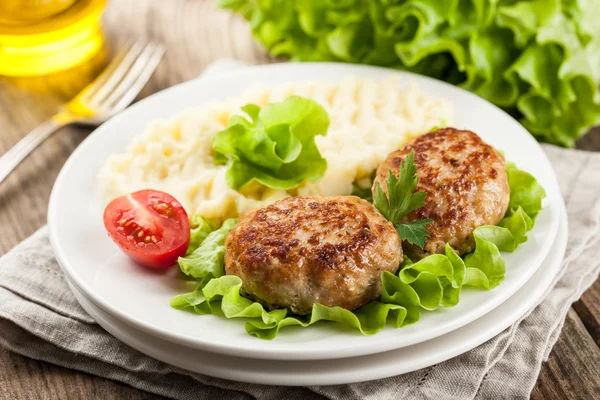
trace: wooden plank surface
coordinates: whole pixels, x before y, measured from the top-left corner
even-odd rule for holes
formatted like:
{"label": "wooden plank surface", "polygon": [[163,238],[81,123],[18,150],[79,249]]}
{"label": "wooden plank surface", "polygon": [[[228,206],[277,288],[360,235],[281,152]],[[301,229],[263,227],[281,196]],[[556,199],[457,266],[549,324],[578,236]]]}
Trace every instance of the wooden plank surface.
{"label": "wooden plank surface", "polygon": [[584,326],[591,336],[591,338],[595,341],[596,345],[600,347],[600,323],[599,325],[600,317],[600,280],[599,278],[589,290],[585,292],[581,299],[572,306],[581,320]]}
{"label": "wooden plank surface", "polygon": [[114,400],[149,400],[160,399],[161,397],[137,390],[117,382],[106,379],[101,379],[94,376],[56,366],[51,364],[26,358],[16,354],[0,348],[0,399],[13,400],[23,399],[32,400],[65,399],[91,399]]}
{"label": "wooden plank surface", "polygon": [[[272,61],[252,39],[247,23],[237,16],[217,9],[213,0],[168,0],[168,7],[163,0],[113,0],[108,7],[104,24],[109,48],[114,48],[131,37],[148,36],[156,38],[168,46],[167,56],[140,97],[195,77],[211,62],[222,57],[230,57],[254,64]],[[579,399],[600,398],[600,281],[595,284],[570,311],[562,333],[548,361],[544,365],[538,382],[532,394],[533,399]],[[0,255],[4,253],[45,224],[48,198],[54,180],[64,162],[88,131],[84,129],[68,128],[54,136],[31,156],[0,188]],[[96,398],[107,399],[155,399],[156,397],[121,384],[23,357],[0,348],[0,399]],[[77,71],[36,80],[0,80],[0,154],[4,153],[29,131],[54,112],[57,106],[69,98],[98,67],[93,62]],[[578,142],[578,148],[600,152],[600,128]]]}
{"label": "wooden plank surface", "polygon": [[600,395],[600,350],[573,308],[571,308],[568,313],[566,321],[557,344],[553,350],[552,355],[542,369],[540,376],[532,394],[532,399],[598,399]]}

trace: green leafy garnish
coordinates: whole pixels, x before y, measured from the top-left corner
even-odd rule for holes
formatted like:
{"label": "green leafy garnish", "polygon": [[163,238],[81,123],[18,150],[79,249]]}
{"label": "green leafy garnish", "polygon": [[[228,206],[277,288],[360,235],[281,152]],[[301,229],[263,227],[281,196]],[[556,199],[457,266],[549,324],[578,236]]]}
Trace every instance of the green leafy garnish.
{"label": "green leafy garnish", "polygon": [[200,245],[204,240],[215,228],[212,223],[205,219],[195,214],[192,218],[190,222],[191,229],[190,230],[190,241],[186,252],[186,256],[194,252]]}
{"label": "green leafy garnish", "polygon": [[406,240],[410,243],[416,245],[421,248],[425,245],[426,239],[430,234],[424,226],[433,222],[431,219],[423,219],[421,220],[413,221],[407,224],[398,224],[396,227],[397,230],[401,239]]}
{"label": "green leafy garnish", "polygon": [[[198,286],[194,291],[171,298],[170,304],[174,308],[200,314],[212,314],[217,307],[226,318],[244,318],[246,332],[261,339],[274,339],[282,328],[289,326],[307,327],[321,321],[333,321],[355,329],[365,335],[375,334],[388,324],[398,328],[418,322],[421,312],[435,310],[441,307],[451,307],[459,303],[461,291],[466,287],[488,290],[498,286],[504,279],[506,268],[501,251],[513,252],[521,243],[527,241],[526,233],[533,228],[535,217],[540,211],[545,192],[532,176],[509,163],[507,168],[511,197],[511,204],[503,220],[496,226],[479,226],[474,232],[476,246],[474,252],[460,258],[448,244],[445,248],[445,254],[434,254],[414,263],[405,257],[397,275],[387,272],[381,274],[382,290],[380,298],[353,312],[339,307],[328,307],[321,304],[314,304],[310,315],[298,316],[285,309],[265,310],[262,305],[242,296],[242,280],[236,276],[223,275],[224,238],[235,224],[235,220],[227,220],[222,227],[207,235],[196,250],[190,255],[179,259],[180,269],[197,280]],[[388,204],[388,215],[392,215],[392,209]],[[395,212],[394,217],[403,214]],[[405,203],[411,204],[410,197]],[[412,206],[404,206],[405,211]]]}
{"label": "green leafy garnish", "polygon": [[541,207],[542,200],[545,196],[545,192],[534,177],[528,173],[520,170],[512,163],[508,163],[507,167],[508,171],[509,186],[512,188],[518,188],[513,192],[511,191],[509,206],[509,211],[512,215],[520,206],[530,218],[535,219]]}
{"label": "green leafy garnish", "polygon": [[424,219],[415,221],[405,224],[400,223],[401,219],[412,211],[423,206],[425,203],[426,192],[415,192],[418,181],[416,172],[417,168],[414,162],[414,152],[411,152],[405,159],[400,161],[399,172],[398,178],[390,171],[388,172],[387,185],[388,196],[386,195],[380,184],[376,184],[374,199],[374,205],[396,228],[402,240],[406,240],[410,243],[423,248],[429,233],[426,229],[425,225],[432,223],[432,219]]}
{"label": "green leafy garnish", "polygon": [[[223,260],[225,252],[225,247],[224,243],[226,235],[237,222],[237,219],[227,219],[220,228],[209,233],[205,237],[191,254],[179,258],[178,263],[182,272],[187,276],[198,279],[203,279],[207,277],[212,277],[217,278],[223,275],[224,271],[224,267]],[[196,239],[200,239],[199,235]]]}
{"label": "green leafy garnish", "polygon": [[352,196],[356,196],[361,198],[362,199],[371,202],[373,201],[373,197],[371,188],[370,187],[366,188],[361,187],[360,185],[355,182],[353,182],[353,189],[351,193]]}
{"label": "green leafy garnish", "polygon": [[355,180],[352,184],[352,190],[351,195],[359,197],[362,199],[372,203],[373,202],[372,183],[376,176],[376,170],[373,170],[370,176],[362,178],[359,180]]}
{"label": "green leafy garnish", "polygon": [[269,104],[262,108],[253,104],[248,104],[241,108],[249,116],[250,120],[238,115],[231,116],[226,129],[217,133],[213,140],[214,159],[216,163],[230,163],[226,175],[227,184],[235,190],[239,190],[254,179],[267,187],[289,190],[306,180],[315,182],[324,176],[328,163],[321,155],[315,143],[315,135],[325,135],[329,125],[329,118],[324,108],[315,101],[292,95],[283,102]]}

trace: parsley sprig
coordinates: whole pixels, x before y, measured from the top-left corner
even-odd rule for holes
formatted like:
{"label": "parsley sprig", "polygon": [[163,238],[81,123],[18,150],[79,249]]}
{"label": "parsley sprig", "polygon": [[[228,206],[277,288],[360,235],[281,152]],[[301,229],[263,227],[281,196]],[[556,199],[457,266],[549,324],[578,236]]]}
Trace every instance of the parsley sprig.
{"label": "parsley sprig", "polygon": [[374,205],[396,228],[401,239],[422,248],[430,234],[424,226],[433,222],[431,219],[424,219],[415,221],[405,224],[400,223],[401,219],[410,212],[425,205],[426,192],[415,192],[416,187],[418,182],[418,178],[416,174],[417,168],[414,163],[414,152],[411,152],[404,161],[400,162],[398,179],[390,170],[388,173],[387,184],[388,196],[377,182],[374,197]]}

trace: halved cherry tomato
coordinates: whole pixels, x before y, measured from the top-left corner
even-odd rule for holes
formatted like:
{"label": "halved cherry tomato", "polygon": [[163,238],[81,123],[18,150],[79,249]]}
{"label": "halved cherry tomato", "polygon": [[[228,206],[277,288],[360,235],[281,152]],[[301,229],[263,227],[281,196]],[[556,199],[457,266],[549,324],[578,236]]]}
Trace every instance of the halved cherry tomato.
{"label": "halved cherry tomato", "polygon": [[130,258],[142,265],[151,268],[165,268],[174,265],[179,257],[185,255],[190,239],[190,228],[188,216],[181,204],[169,194],[154,190],[143,190],[116,198],[108,204],[104,212],[104,223],[109,235]]}

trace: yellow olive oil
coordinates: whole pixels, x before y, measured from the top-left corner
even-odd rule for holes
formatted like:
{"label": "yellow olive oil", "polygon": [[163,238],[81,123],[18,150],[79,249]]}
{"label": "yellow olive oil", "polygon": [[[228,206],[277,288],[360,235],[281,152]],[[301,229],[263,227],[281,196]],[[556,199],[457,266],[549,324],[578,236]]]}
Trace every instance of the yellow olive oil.
{"label": "yellow olive oil", "polygon": [[60,13],[74,4],[78,0],[2,0],[0,3],[0,23],[11,24],[16,24],[25,23],[33,21],[38,21]]}
{"label": "yellow olive oil", "polygon": [[51,74],[72,68],[93,58],[103,50],[103,39],[100,27],[100,17],[107,0],[0,0],[0,75],[11,76],[35,76]]}

